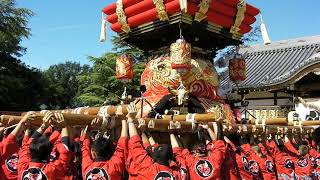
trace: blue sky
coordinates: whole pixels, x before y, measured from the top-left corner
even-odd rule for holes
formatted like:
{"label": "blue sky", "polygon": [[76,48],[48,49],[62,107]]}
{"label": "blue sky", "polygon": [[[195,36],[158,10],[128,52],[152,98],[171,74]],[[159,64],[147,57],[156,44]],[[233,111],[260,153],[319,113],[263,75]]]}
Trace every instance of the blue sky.
{"label": "blue sky", "polygon": [[[17,0],[18,6],[28,8],[35,12],[35,16],[31,18],[29,26],[32,32],[32,36],[28,39],[23,40],[22,45],[28,48],[26,53],[21,59],[28,65],[42,69],[46,69],[51,65],[69,60],[83,63],[88,63],[86,56],[99,56],[111,49],[110,37],[115,34],[108,29],[107,33],[108,39],[106,43],[102,43],[98,42],[101,22],[101,9],[115,0],[36,0]],[[320,35],[320,15],[319,10],[320,4],[319,0],[308,1],[294,0],[248,0],[246,1],[261,9],[264,20],[266,24],[272,41],[287,39],[313,35]]]}

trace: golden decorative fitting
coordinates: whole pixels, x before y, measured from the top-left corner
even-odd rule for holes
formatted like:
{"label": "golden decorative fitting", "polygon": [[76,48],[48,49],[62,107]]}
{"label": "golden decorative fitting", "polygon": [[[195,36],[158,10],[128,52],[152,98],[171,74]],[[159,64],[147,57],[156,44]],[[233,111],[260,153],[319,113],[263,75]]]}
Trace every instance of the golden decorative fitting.
{"label": "golden decorative fitting", "polygon": [[182,64],[190,64],[191,62],[191,44],[186,42],[184,39],[178,39],[176,42],[171,44],[170,49],[170,59],[172,63],[181,65]]}
{"label": "golden decorative fitting", "polygon": [[122,30],[127,33],[131,32],[131,29],[127,22],[127,18],[123,8],[123,5],[122,0],[117,0],[116,7],[116,14],[118,18],[118,22],[120,23],[121,27]]}
{"label": "golden decorative fitting", "polygon": [[201,21],[207,17],[206,15],[209,9],[209,8],[211,1],[212,0],[202,0],[199,5],[199,10],[200,11],[196,12],[195,17],[195,21],[201,22]]}
{"label": "golden decorative fitting", "polygon": [[148,128],[151,129],[155,128],[155,121],[154,120],[150,120],[148,124]]}
{"label": "golden decorative fitting", "polygon": [[169,17],[168,17],[164,3],[164,1],[162,0],[153,0],[154,5],[156,6],[157,14],[158,18],[162,21],[170,20],[169,19]]}
{"label": "golden decorative fitting", "polygon": [[239,2],[237,6],[237,12],[235,21],[233,26],[231,27],[230,32],[233,34],[237,34],[240,30],[240,28],[239,28],[243,21],[245,17],[246,8],[246,4],[245,0],[239,0]]}

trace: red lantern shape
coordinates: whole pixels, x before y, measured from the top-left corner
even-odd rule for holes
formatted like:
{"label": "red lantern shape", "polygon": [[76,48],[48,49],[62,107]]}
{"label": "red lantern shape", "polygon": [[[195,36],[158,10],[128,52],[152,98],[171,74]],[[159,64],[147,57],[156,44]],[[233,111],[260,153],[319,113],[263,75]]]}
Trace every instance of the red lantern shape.
{"label": "red lantern shape", "polygon": [[130,82],[132,80],[133,76],[133,60],[131,56],[126,55],[122,55],[118,57],[116,61],[116,71],[117,79],[123,82]]}
{"label": "red lantern shape", "polygon": [[234,82],[235,84],[239,84],[240,82],[245,80],[246,78],[246,66],[245,59],[241,57],[235,57],[235,58],[230,60],[229,63],[229,76],[230,80]]}

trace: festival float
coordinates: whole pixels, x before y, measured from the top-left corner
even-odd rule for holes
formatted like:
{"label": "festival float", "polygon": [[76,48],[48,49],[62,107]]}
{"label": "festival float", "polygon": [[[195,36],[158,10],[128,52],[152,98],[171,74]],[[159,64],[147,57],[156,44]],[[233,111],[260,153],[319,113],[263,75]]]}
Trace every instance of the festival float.
{"label": "festival float", "polygon": [[[111,29],[117,33],[122,40],[145,51],[149,55],[145,69],[141,76],[141,97],[131,99],[125,88],[121,104],[116,106],[110,105],[99,107],[79,107],[75,109],[52,110],[63,114],[68,125],[82,127],[90,124],[95,117],[101,119],[101,129],[107,129],[111,131],[117,131],[127,113],[127,105],[133,101],[138,109],[137,122],[138,127],[153,132],[165,133],[173,130],[182,133],[196,133],[198,124],[219,121],[223,123],[225,133],[250,133],[260,131],[280,132],[281,127],[298,132],[310,132],[313,125],[320,125],[320,121],[306,122],[291,118],[267,115],[248,120],[245,125],[236,120],[234,105],[228,103],[218,95],[219,79],[212,60],[215,56],[218,50],[230,45],[240,46],[242,36],[250,31],[260,10],[242,0],[120,0],[103,8],[103,31],[106,22],[110,23]],[[123,54],[116,61],[117,80],[129,83],[133,76],[133,60],[130,56]],[[246,68],[245,57],[236,56],[229,62],[229,79],[236,84],[246,79]],[[22,115],[1,115],[1,123],[15,124],[21,119]],[[46,109],[38,113],[32,124],[40,125]],[[102,33],[101,39],[106,38]]]}

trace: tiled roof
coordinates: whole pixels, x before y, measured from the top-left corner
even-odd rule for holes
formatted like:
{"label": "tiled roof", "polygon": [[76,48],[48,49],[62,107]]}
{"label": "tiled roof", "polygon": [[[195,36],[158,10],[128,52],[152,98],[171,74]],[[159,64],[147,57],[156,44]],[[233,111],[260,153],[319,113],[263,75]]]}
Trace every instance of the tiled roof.
{"label": "tiled roof", "polygon": [[[272,85],[277,85],[283,83],[292,78],[298,73],[304,69],[309,67],[315,64],[320,63],[320,36],[314,36],[289,40],[273,42],[267,45],[264,44],[254,45],[241,49],[240,50],[240,54],[246,53],[247,79],[239,84],[239,89],[259,88],[263,88],[268,87]],[[223,87],[229,85],[229,77],[225,77],[219,84]]]}

